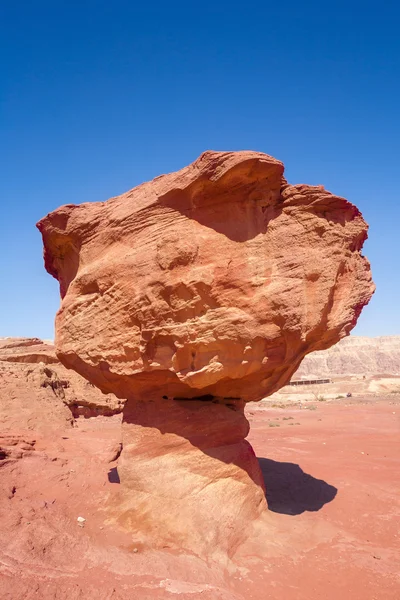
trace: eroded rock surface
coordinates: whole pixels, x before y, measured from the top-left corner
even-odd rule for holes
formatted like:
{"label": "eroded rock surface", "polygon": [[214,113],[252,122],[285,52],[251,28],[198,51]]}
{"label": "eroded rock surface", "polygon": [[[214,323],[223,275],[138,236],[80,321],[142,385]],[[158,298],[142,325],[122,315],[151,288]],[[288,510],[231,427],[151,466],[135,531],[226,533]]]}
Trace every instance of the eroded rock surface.
{"label": "eroded rock surface", "polygon": [[122,491],[116,509],[112,511],[115,521],[132,531],[137,540],[151,539],[153,547],[173,547],[190,549],[199,555],[217,558],[232,556],[249,534],[249,525],[258,519],[266,507],[264,483],[257,459],[249,442],[244,439],[249,431],[249,424],[244,414],[244,401],[225,405],[199,400],[160,400],[141,402],[128,401],[123,414],[122,433],[124,447],[118,467]]}
{"label": "eroded rock surface", "polygon": [[36,338],[0,338],[0,425],[5,429],[11,429],[15,427],[33,430],[62,428],[73,424],[74,417],[84,416],[111,415],[122,412],[123,402],[111,394],[105,395],[78,374],[65,368],[59,361],[55,353],[53,344]]}
{"label": "eroded rock surface", "polygon": [[351,330],[364,304],[368,302],[373,289],[368,261],[360,253],[368,229],[357,207],[319,187],[285,184],[282,164],[270,156],[251,152],[227,153],[208,152],[180,172],[165,175],[106,202],[63,206],[38,223],[44,239],[46,269],[59,279],[63,302],[57,317],[57,353],[61,361],[105,391],[123,397],[160,395],[187,397],[209,394],[221,397],[237,396],[245,400],[258,400],[279,388],[294,372],[307,352],[328,348]]}
{"label": "eroded rock surface", "polygon": [[[155,539],[170,541],[176,532],[177,546],[196,548],[198,535],[193,498],[196,490],[202,490],[198,515],[211,515],[222,502],[231,519],[200,518],[204,553],[227,535],[233,544],[266,506],[262,499],[259,468],[243,440],[248,431],[243,413],[243,402],[259,400],[284,386],[308,352],[327,348],[349,333],[374,290],[368,262],[360,253],[368,229],[358,209],[344,199],[330,194],[322,186],[288,185],[283,176],[283,163],[265,154],[250,152],[206,152],[193,164],[176,173],[166,174],[106,202],[63,206],[37,223],[44,239],[46,269],[59,280],[62,303],[56,319],[56,348],[58,359],[104,391],[128,399],[124,411],[124,449],[121,456],[121,477],[125,490],[132,490],[120,507],[121,518],[130,511],[129,527],[144,530],[149,520]],[[174,515],[167,521],[162,513],[165,506],[171,507],[173,497],[176,503]],[[192,418],[197,434],[191,439],[187,428]],[[186,525],[179,529],[178,514],[185,515]],[[153,484],[147,483],[153,469],[157,476]],[[191,407],[202,406],[197,414]]]}

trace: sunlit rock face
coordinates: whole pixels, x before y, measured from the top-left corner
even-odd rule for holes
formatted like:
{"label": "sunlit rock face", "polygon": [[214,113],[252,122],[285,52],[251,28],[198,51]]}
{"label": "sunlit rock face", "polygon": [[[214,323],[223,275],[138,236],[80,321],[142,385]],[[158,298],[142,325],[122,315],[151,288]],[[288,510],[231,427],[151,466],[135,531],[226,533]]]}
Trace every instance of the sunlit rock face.
{"label": "sunlit rock face", "polygon": [[283,386],[307,352],[327,348],[349,332],[373,292],[369,264],[360,252],[368,230],[357,207],[319,187],[286,185],[282,163],[267,155],[251,152],[206,152],[193,164],[176,173],[164,175],[106,202],[64,206],[42,219],[38,225],[44,237],[46,269],[60,281],[62,304],[56,321],[56,345],[58,357],[103,390],[120,395],[147,398],[154,395],[187,398],[203,395],[258,400]]}
{"label": "sunlit rock face", "polygon": [[[201,552],[214,545],[227,551],[239,543],[248,524],[264,510],[262,480],[254,454],[244,440],[248,430],[243,412],[244,402],[260,400],[285,384],[308,352],[325,349],[348,334],[374,290],[368,262],[360,253],[368,229],[357,207],[328,192],[321,186],[287,185],[281,161],[257,152],[205,152],[192,164],[178,172],[164,175],[105,202],[63,206],[37,223],[43,237],[46,269],[59,280],[62,302],[56,321],[56,348],[59,359],[102,390],[126,399],[123,425],[125,444],[121,459],[121,481],[125,490],[140,490],[135,497],[128,493],[117,512],[119,521],[161,540],[179,540],[180,546],[193,547],[195,539],[205,539]],[[227,518],[211,519],[217,501],[225,504]],[[155,493],[148,480],[151,467],[158,476]],[[158,514],[163,504],[171,512],[168,519]],[[180,514],[191,527],[178,525]],[[170,476],[179,483],[173,493]]]}

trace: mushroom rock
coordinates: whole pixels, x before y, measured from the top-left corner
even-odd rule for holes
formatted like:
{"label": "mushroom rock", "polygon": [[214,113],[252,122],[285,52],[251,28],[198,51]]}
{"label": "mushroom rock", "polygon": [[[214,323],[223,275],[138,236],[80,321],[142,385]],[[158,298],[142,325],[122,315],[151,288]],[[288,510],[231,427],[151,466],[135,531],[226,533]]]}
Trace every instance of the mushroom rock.
{"label": "mushroom rock", "polygon": [[42,219],[37,225],[43,236],[45,268],[59,281],[62,302],[56,318],[56,355],[65,366],[78,372],[101,390],[127,399],[123,415],[123,448],[118,469],[122,489],[120,502],[114,513],[115,521],[153,543],[189,549],[201,554],[221,553],[232,555],[245,538],[251,526],[266,509],[262,477],[255,454],[245,438],[250,428],[244,414],[245,402],[261,400],[287,383],[308,352],[326,349],[348,334],[374,291],[369,264],[361,252],[368,228],[358,209],[348,201],[326,191],[322,186],[288,185],[283,176],[283,164],[271,156],[256,152],[206,152],[183,170],[158,177],[108,201],[63,206]]}

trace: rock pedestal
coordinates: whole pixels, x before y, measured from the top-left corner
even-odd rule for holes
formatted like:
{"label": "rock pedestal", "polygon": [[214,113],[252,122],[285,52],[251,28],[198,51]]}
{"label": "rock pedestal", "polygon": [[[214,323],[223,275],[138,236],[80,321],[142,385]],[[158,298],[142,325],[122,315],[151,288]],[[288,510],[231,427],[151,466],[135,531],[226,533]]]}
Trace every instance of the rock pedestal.
{"label": "rock pedestal", "polygon": [[122,488],[121,503],[118,507],[118,522],[131,530],[135,538],[150,540],[151,545],[183,548],[205,556],[223,553],[232,554],[246,537],[250,524],[255,521],[266,507],[264,484],[258,461],[251,446],[245,439],[250,428],[244,413],[244,403],[240,401],[184,400],[165,399],[141,401],[129,399],[123,412],[123,449],[118,466],[118,471]]}

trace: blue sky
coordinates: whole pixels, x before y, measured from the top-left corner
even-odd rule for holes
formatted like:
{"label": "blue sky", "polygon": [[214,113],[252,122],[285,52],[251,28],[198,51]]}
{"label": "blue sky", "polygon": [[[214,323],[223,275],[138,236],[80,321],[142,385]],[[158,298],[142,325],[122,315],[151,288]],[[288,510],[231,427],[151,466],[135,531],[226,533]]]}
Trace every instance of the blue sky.
{"label": "blue sky", "polygon": [[0,11],[1,216],[0,223],[0,336],[26,336],[53,337],[53,319],[59,304],[58,284],[43,270],[41,236],[34,226],[37,220],[61,204],[107,199],[161,173],[179,169],[194,160],[204,150],[252,149],[269,153],[284,161],[289,182],[319,184],[357,204],[370,224],[370,237],[364,249],[372,264],[377,291],[353,332],[360,335],[400,335],[399,231],[400,215],[398,186],[400,147],[400,39],[398,31],[400,12],[396,2],[294,2],[232,3],[150,2],[139,10],[132,1],[38,1],[3,2]]}

